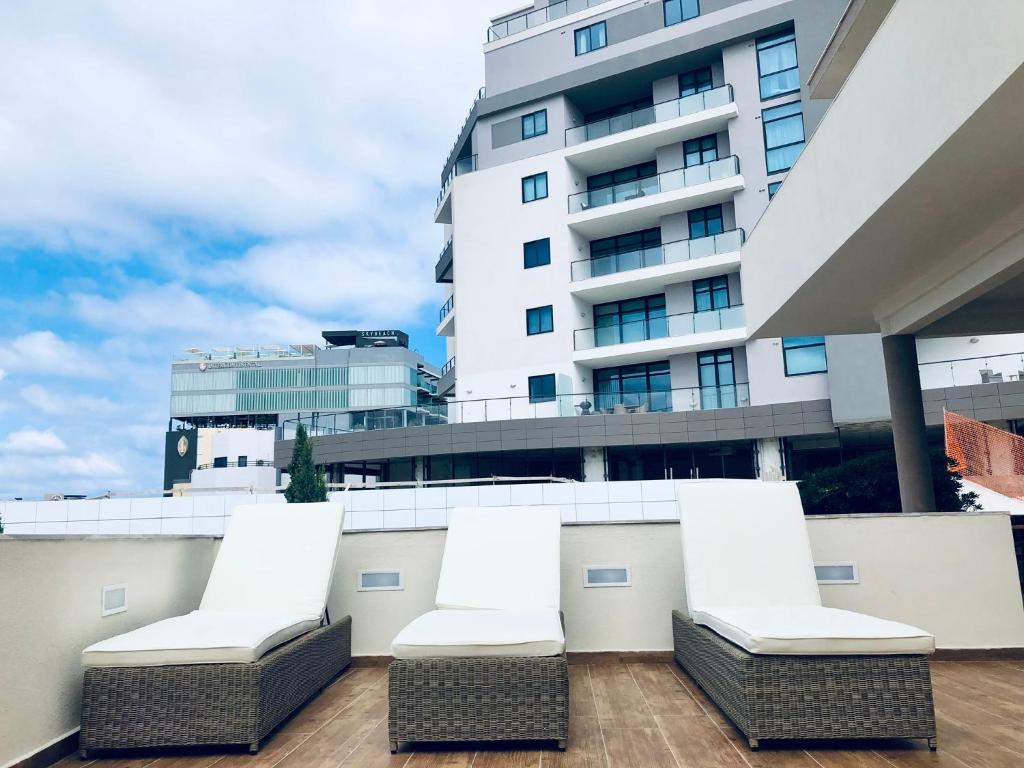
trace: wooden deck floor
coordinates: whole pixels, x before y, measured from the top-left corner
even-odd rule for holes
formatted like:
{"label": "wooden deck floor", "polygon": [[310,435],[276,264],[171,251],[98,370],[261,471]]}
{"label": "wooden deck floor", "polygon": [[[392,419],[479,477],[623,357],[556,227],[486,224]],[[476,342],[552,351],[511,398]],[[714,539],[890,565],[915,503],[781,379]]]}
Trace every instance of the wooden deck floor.
{"label": "wooden deck floor", "polygon": [[936,662],[932,665],[939,735],[939,751],[931,754],[922,742],[885,742],[862,744],[787,744],[751,753],[742,737],[675,664],[616,663],[571,666],[571,726],[568,751],[562,753],[548,749],[462,745],[450,750],[405,748],[396,756],[388,751],[386,669],[371,666],[351,669],[273,734],[259,754],[252,756],[242,752],[201,754],[195,753],[107,758],[85,763],[72,756],[57,764],[62,768],[88,765],[97,768],[279,768],[356,766],[374,768],[489,768],[500,766],[527,768],[914,768],[918,766],[947,766],[954,768],[1021,768],[1024,764],[1024,662]]}

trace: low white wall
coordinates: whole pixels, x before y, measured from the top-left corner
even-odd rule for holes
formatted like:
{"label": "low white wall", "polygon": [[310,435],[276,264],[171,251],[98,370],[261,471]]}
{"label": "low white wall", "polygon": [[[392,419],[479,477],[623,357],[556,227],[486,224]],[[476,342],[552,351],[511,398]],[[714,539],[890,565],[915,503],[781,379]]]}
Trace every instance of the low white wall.
{"label": "low white wall", "polygon": [[[0,724],[0,766],[14,762],[77,729],[79,721],[81,680],[80,651],[91,643],[197,607],[219,543],[215,538],[93,538],[40,540],[0,537]],[[128,611],[101,618],[101,587],[116,584],[128,585]]]}

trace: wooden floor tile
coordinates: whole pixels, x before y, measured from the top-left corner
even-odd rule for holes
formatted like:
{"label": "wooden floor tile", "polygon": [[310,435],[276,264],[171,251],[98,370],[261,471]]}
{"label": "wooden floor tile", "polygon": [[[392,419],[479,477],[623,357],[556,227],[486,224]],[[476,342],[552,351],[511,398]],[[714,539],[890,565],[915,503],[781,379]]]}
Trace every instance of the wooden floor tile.
{"label": "wooden floor tile", "polygon": [[509,744],[504,749],[489,745],[478,750],[471,768],[540,768],[541,762],[541,751],[534,749],[508,749]]}
{"label": "wooden floor tile", "polygon": [[710,718],[704,716],[696,717],[681,715],[659,716],[655,719],[680,768],[747,768],[747,764],[737,749]]}
{"label": "wooden floor tile", "polygon": [[595,665],[590,667],[591,679],[597,712],[602,728],[640,728],[652,726],[651,715],[639,688],[625,665]]}
{"label": "wooden floor tile", "polygon": [[564,751],[551,751],[541,753],[541,768],[607,768],[607,758],[599,719],[595,716],[588,717],[573,717],[570,722],[568,748]]}
{"label": "wooden floor tile", "polygon": [[609,768],[676,768],[677,764],[660,729],[656,727],[648,727],[640,728],[602,727]]}
{"label": "wooden floor tile", "polygon": [[635,682],[639,688],[652,715],[657,716],[706,716],[704,711],[667,664],[630,664],[628,668]]}

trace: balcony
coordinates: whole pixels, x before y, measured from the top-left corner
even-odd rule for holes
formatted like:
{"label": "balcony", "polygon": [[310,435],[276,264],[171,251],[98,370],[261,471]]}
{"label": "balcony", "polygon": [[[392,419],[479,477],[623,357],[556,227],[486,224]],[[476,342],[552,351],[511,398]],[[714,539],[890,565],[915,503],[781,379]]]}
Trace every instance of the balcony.
{"label": "balcony", "polygon": [[454,256],[453,245],[453,238],[449,238],[439,257],[435,267],[435,282],[440,283],[452,283],[454,279],[454,271],[453,260]]}
{"label": "balcony", "polygon": [[454,336],[455,330],[455,315],[454,292],[444,304],[439,311],[439,322],[435,334],[439,336]]}
{"label": "balcony", "polygon": [[740,266],[740,251],[745,235],[741,228],[708,237],[665,243],[660,246],[597,258],[573,262],[571,266],[572,282],[569,289],[572,294],[593,303],[612,300],[627,294],[638,295],[657,292],[670,282],[688,281],[738,271]]}
{"label": "balcony", "polygon": [[730,156],[703,164],[670,170],[644,179],[626,182],[609,187],[577,193],[568,197],[568,225],[587,239],[595,239],[627,231],[634,231],[657,226],[663,216],[727,201],[738,191],[744,189],[744,180],[740,172],[738,156]]}
{"label": "balcony", "polygon": [[650,362],[673,355],[732,346],[743,343],[746,339],[743,305],[735,305],[722,309],[655,317],[611,325],[574,330],[574,362],[599,364],[603,366]]}
{"label": "balcony", "polygon": [[438,382],[437,390],[438,396],[446,396],[454,393],[456,381],[456,359],[454,356],[445,363],[441,370],[441,376]]}
{"label": "balcony", "polygon": [[567,129],[565,135],[567,160],[581,172],[591,175],[611,167],[622,167],[639,163],[653,156],[657,148],[725,130],[729,121],[737,116],[737,108],[734,102],[732,86],[728,85],[661,103],[626,114]]}
{"label": "balcony", "polygon": [[487,29],[487,42],[494,42],[522,32],[565,17],[601,4],[608,0],[562,0],[544,7],[514,16],[492,25]]}
{"label": "balcony", "polygon": [[477,155],[470,155],[456,160],[449,174],[442,184],[437,200],[434,218],[435,223],[442,224],[452,224],[452,205],[451,196],[454,179],[459,176],[476,171],[478,167],[477,160]]}

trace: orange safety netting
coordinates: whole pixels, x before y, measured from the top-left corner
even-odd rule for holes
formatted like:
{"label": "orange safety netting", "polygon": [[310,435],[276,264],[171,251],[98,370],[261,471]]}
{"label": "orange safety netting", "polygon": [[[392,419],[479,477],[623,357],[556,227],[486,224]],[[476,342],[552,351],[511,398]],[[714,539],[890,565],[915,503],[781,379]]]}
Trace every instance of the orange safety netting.
{"label": "orange safety netting", "polygon": [[954,469],[966,479],[1009,497],[1024,499],[1024,436],[1016,435],[985,423],[945,410],[944,417],[946,454],[955,462]]}

